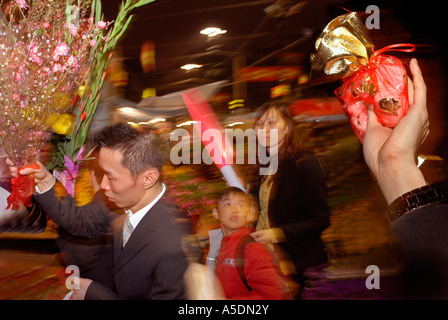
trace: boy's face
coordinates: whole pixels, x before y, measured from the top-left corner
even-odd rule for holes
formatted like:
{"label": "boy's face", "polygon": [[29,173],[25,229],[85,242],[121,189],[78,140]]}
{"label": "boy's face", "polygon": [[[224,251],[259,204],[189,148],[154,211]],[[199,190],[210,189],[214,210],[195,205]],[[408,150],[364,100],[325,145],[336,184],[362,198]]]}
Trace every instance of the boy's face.
{"label": "boy's face", "polygon": [[233,232],[246,225],[252,217],[252,207],[250,201],[247,196],[242,195],[238,194],[229,194],[224,198],[218,201],[218,205],[217,209],[213,208],[213,214],[215,218],[219,219],[224,236],[228,235]]}

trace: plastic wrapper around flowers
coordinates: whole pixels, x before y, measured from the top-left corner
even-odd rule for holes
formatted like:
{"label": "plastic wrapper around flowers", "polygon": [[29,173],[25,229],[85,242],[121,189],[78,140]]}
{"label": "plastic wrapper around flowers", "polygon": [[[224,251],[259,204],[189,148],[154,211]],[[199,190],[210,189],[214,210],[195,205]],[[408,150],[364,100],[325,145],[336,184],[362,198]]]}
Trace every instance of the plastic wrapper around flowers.
{"label": "plastic wrapper around flowers", "polygon": [[368,104],[372,104],[379,123],[385,126],[394,128],[406,113],[409,107],[406,70],[399,58],[381,54],[387,51],[411,52],[416,48],[411,44],[394,44],[375,51],[367,29],[362,22],[356,12],[336,17],[329,23],[316,41],[316,53],[311,55],[311,79],[324,82],[342,79],[343,83],[334,93],[341,98],[344,103],[343,107],[350,119],[352,127],[358,140],[363,144],[367,123],[367,112]]}

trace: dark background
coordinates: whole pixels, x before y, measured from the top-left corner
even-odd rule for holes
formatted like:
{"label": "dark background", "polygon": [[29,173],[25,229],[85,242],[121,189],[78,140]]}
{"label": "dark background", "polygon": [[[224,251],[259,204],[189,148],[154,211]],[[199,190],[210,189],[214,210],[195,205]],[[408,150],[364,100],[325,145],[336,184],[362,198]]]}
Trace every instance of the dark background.
{"label": "dark background", "polygon": [[[377,5],[380,10],[380,30],[370,30],[376,49],[395,43],[411,42],[417,45],[429,45],[429,47],[418,47],[415,53],[406,55],[405,59],[417,56],[441,60],[442,65],[446,68],[446,36],[442,35],[443,9],[440,3],[431,2],[389,1],[350,1],[336,0],[308,1],[292,0],[276,1],[272,0],[252,1],[228,0],[213,1],[205,0],[157,0],[133,11],[135,18],[121,44],[126,69],[129,73],[129,82],[124,94],[131,100],[138,101],[144,88],[156,87],[157,96],[190,87],[219,80],[232,80],[232,58],[238,55],[245,55],[247,65],[268,66],[280,64],[279,54],[283,52],[299,52],[303,54],[303,60],[296,62],[309,70],[309,54],[314,52],[314,42],[324,28],[332,19],[349,11],[357,11],[364,20],[368,16],[365,12],[368,5]],[[139,61],[141,46],[144,41],[155,41],[156,71],[144,74]],[[248,83],[248,99],[256,105],[267,98],[272,83]],[[108,20],[114,20],[121,0],[103,0],[103,12]],[[198,32],[208,26],[216,26],[227,30],[226,34],[210,41]],[[186,63],[197,63],[205,66],[199,70],[186,72],[179,67]],[[265,11],[272,5],[279,5],[280,11],[269,14]],[[299,5],[301,9],[290,15],[286,13]]]}

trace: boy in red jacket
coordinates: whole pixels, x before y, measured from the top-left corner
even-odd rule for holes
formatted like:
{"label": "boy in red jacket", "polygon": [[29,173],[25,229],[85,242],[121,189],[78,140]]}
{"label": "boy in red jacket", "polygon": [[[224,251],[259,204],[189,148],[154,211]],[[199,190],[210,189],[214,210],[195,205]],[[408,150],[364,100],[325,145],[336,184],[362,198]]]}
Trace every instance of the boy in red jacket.
{"label": "boy in red jacket", "polygon": [[[254,232],[246,225],[254,220],[256,212],[255,206],[250,196],[238,188],[231,187],[226,189],[218,200],[217,207],[213,209],[213,217],[219,219],[223,236],[216,261],[215,274],[219,279],[226,298],[234,300],[253,299],[259,300],[263,299],[272,300],[282,299],[282,280],[278,269],[274,264],[273,258],[265,246],[250,239],[242,246],[240,239],[250,237],[250,232]],[[243,251],[240,259],[236,258],[237,252],[243,247]],[[241,275],[239,272],[245,272]]]}

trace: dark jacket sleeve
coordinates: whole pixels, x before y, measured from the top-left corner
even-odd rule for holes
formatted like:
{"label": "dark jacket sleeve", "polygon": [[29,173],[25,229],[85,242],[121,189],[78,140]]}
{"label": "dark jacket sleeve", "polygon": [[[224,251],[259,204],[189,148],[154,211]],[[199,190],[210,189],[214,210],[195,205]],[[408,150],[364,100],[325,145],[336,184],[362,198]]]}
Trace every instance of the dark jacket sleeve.
{"label": "dark jacket sleeve", "polygon": [[[186,268],[186,260],[183,252],[180,246],[175,247],[177,248],[163,249],[164,253],[163,255],[159,253],[159,258],[150,284],[146,283],[143,284],[151,287],[151,296],[146,297],[146,299],[157,300],[177,300],[184,299],[185,289],[183,284],[184,280],[184,275]],[[94,281],[89,286],[86,292],[85,300],[124,300],[125,298],[116,292],[105,286],[99,283]]]}
{"label": "dark jacket sleeve", "polygon": [[448,225],[448,204],[436,204],[417,209],[402,216],[391,224],[391,229],[399,242],[400,245],[407,253],[415,255],[420,254],[434,254],[448,262],[448,233],[446,229]]}
{"label": "dark jacket sleeve", "polygon": [[103,203],[90,203],[84,206],[77,206],[75,201],[71,196],[67,195],[60,200],[55,195],[54,187],[42,194],[32,196],[40,204],[43,209],[58,225],[73,235],[87,237],[91,238],[92,237],[104,235],[110,233],[113,214]]}
{"label": "dark jacket sleeve", "polygon": [[86,300],[123,300],[123,298],[117,293],[103,285],[99,283],[94,281],[89,286],[86,292],[85,299]]}
{"label": "dark jacket sleeve", "polygon": [[397,240],[406,268],[405,272],[407,289],[412,294],[412,298],[448,299],[448,234],[447,230],[448,222],[448,204],[435,204],[414,210],[399,218],[391,224],[391,230]]}
{"label": "dark jacket sleeve", "polygon": [[[44,231],[47,225],[47,220],[46,215],[42,208],[36,201],[32,201],[32,206],[17,210],[13,214],[5,215],[3,210],[6,206],[0,209],[0,232],[11,232],[34,233],[40,233]],[[0,201],[1,205],[4,203]]]}

